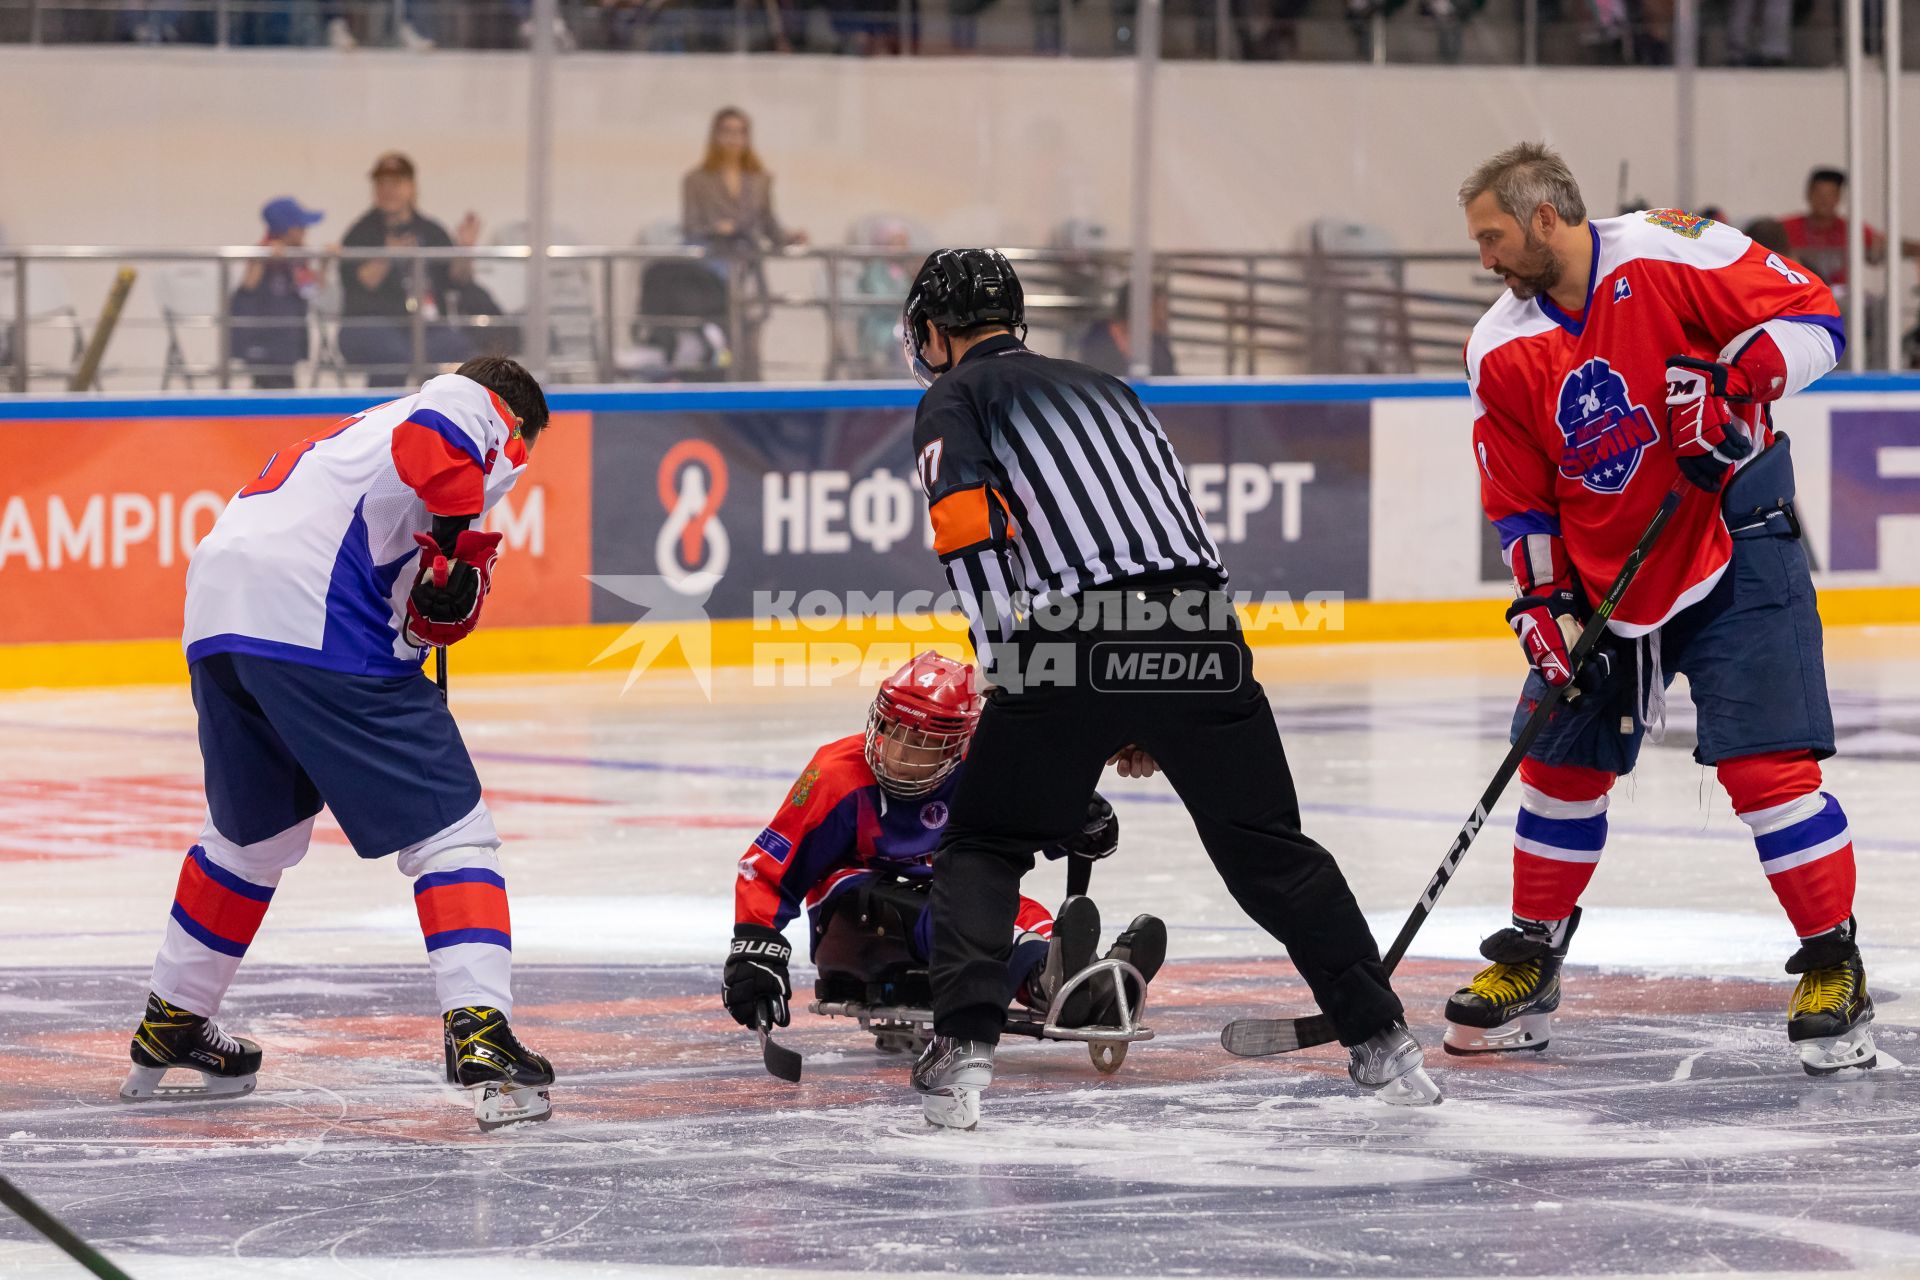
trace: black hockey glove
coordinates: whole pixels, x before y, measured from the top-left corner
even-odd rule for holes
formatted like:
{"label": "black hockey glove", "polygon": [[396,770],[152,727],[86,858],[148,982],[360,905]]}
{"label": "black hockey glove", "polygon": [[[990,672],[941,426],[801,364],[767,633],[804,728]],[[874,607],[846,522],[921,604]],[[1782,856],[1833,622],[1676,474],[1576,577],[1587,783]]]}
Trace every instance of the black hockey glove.
{"label": "black hockey glove", "polygon": [[1092,860],[1104,859],[1117,849],[1119,840],[1119,823],[1110,803],[1096,792],[1089,799],[1085,823],[1077,834],[1061,842],[1061,847],[1065,854]]}
{"label": "black hockey glove", "polygon": [[735,925],[734,936],[723,973],[723,1000],[729,1013],[742,1025],[750,1029],[758,1026],[758,1011],[763,1004],[770,1009],[772,1022],[781,1028],[790,1024],[789,1001],[791,986],[788,968],[792,949],[780,932],[762,925],[743,923]]}

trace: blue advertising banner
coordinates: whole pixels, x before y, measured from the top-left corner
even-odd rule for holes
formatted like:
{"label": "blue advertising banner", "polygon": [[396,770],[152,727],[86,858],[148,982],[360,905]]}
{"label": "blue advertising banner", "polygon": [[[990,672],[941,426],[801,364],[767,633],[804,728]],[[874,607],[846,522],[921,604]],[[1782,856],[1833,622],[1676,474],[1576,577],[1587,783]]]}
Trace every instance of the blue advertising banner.
{"label": "blue advertising banner", "polygon": [[[596,413],[593,485],[593,567],[596,578],[659,577],[665,588],[699,601],[711,617],[749,617],[818,590],[841,597],[945,591],[912,461],[912,411],[879,408],[758,413]],[[1362,599],[1368,588],[1370,502],[1368,406],[1354,404],[1162,405],[1157,413],[1187,470],[1189,487],[1226,559],[1236,591],[1341,592]],[[631,621],[651,604],[611,590],[594,593],[594,622]]]}

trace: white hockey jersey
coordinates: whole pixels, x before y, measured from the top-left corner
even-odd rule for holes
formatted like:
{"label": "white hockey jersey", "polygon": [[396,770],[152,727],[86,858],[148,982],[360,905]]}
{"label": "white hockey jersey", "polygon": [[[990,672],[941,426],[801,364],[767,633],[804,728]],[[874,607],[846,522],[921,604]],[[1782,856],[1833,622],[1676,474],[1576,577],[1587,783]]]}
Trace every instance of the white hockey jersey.
{"label": "white hockey jersey", "polygon": [[516,419],[492,391],[460,375],[442,375],[425,383],[419,393],[370,408],[276,453],[253,481],[240,490],[193,552],[187,576],[184,642],[188,662],[223,651],[265,656],[352,674],[395,675],[418,671],[425,652],[404,638],[405,609],[420,551],[413,534],[430,530],[432,515],[482,515],[513,487],[528,458]]}

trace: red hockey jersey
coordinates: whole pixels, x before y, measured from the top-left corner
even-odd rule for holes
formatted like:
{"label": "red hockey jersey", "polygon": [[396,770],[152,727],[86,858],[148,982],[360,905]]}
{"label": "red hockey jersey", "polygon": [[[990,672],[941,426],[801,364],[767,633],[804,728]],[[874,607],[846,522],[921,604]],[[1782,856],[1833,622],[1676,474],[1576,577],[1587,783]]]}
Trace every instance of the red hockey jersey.
{"label": "red hockey jersey", "polygon": [[[1831,370],[1844,348],[1844,330],[1831,292],[1812,272],[1719,223],[1675,210],[1652,210],[1589,222],[1592,252],[1588,298],[1580,314],[1568,314],[1544,294],[1523,302],[1507,291],[1477,324],[1466,350],[1483,505],[1509,555],[1516,540],[1538,532],[1559,535],[1590,599],[1606,591],[1678,473],[1666,425],[1665,363],[1671,355],[1729,359],[1763,326],[1787,357],[1789,394]],[[1710,591],[1729,562],[1731,545],[1716,496],[1691,489],[1612,619],[1612,629],[1625,636],[1643,635]]]}

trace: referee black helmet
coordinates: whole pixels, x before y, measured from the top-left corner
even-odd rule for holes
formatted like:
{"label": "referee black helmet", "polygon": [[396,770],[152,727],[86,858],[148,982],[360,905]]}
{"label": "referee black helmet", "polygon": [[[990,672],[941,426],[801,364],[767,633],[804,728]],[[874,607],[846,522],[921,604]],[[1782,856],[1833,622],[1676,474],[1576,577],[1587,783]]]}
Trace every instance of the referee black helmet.
{"label": "referee black helmet", "polygon": [[902,343],[908,366],[924,388],[953,366],[950,350],[937,366],[926,357],[932,330],[964,334],[983,327],[1005,327],[1025,338],[1023,289],[1009,261],[997,249],[979,248],[935,250],[923,264],[909,292],[902,317]]}

